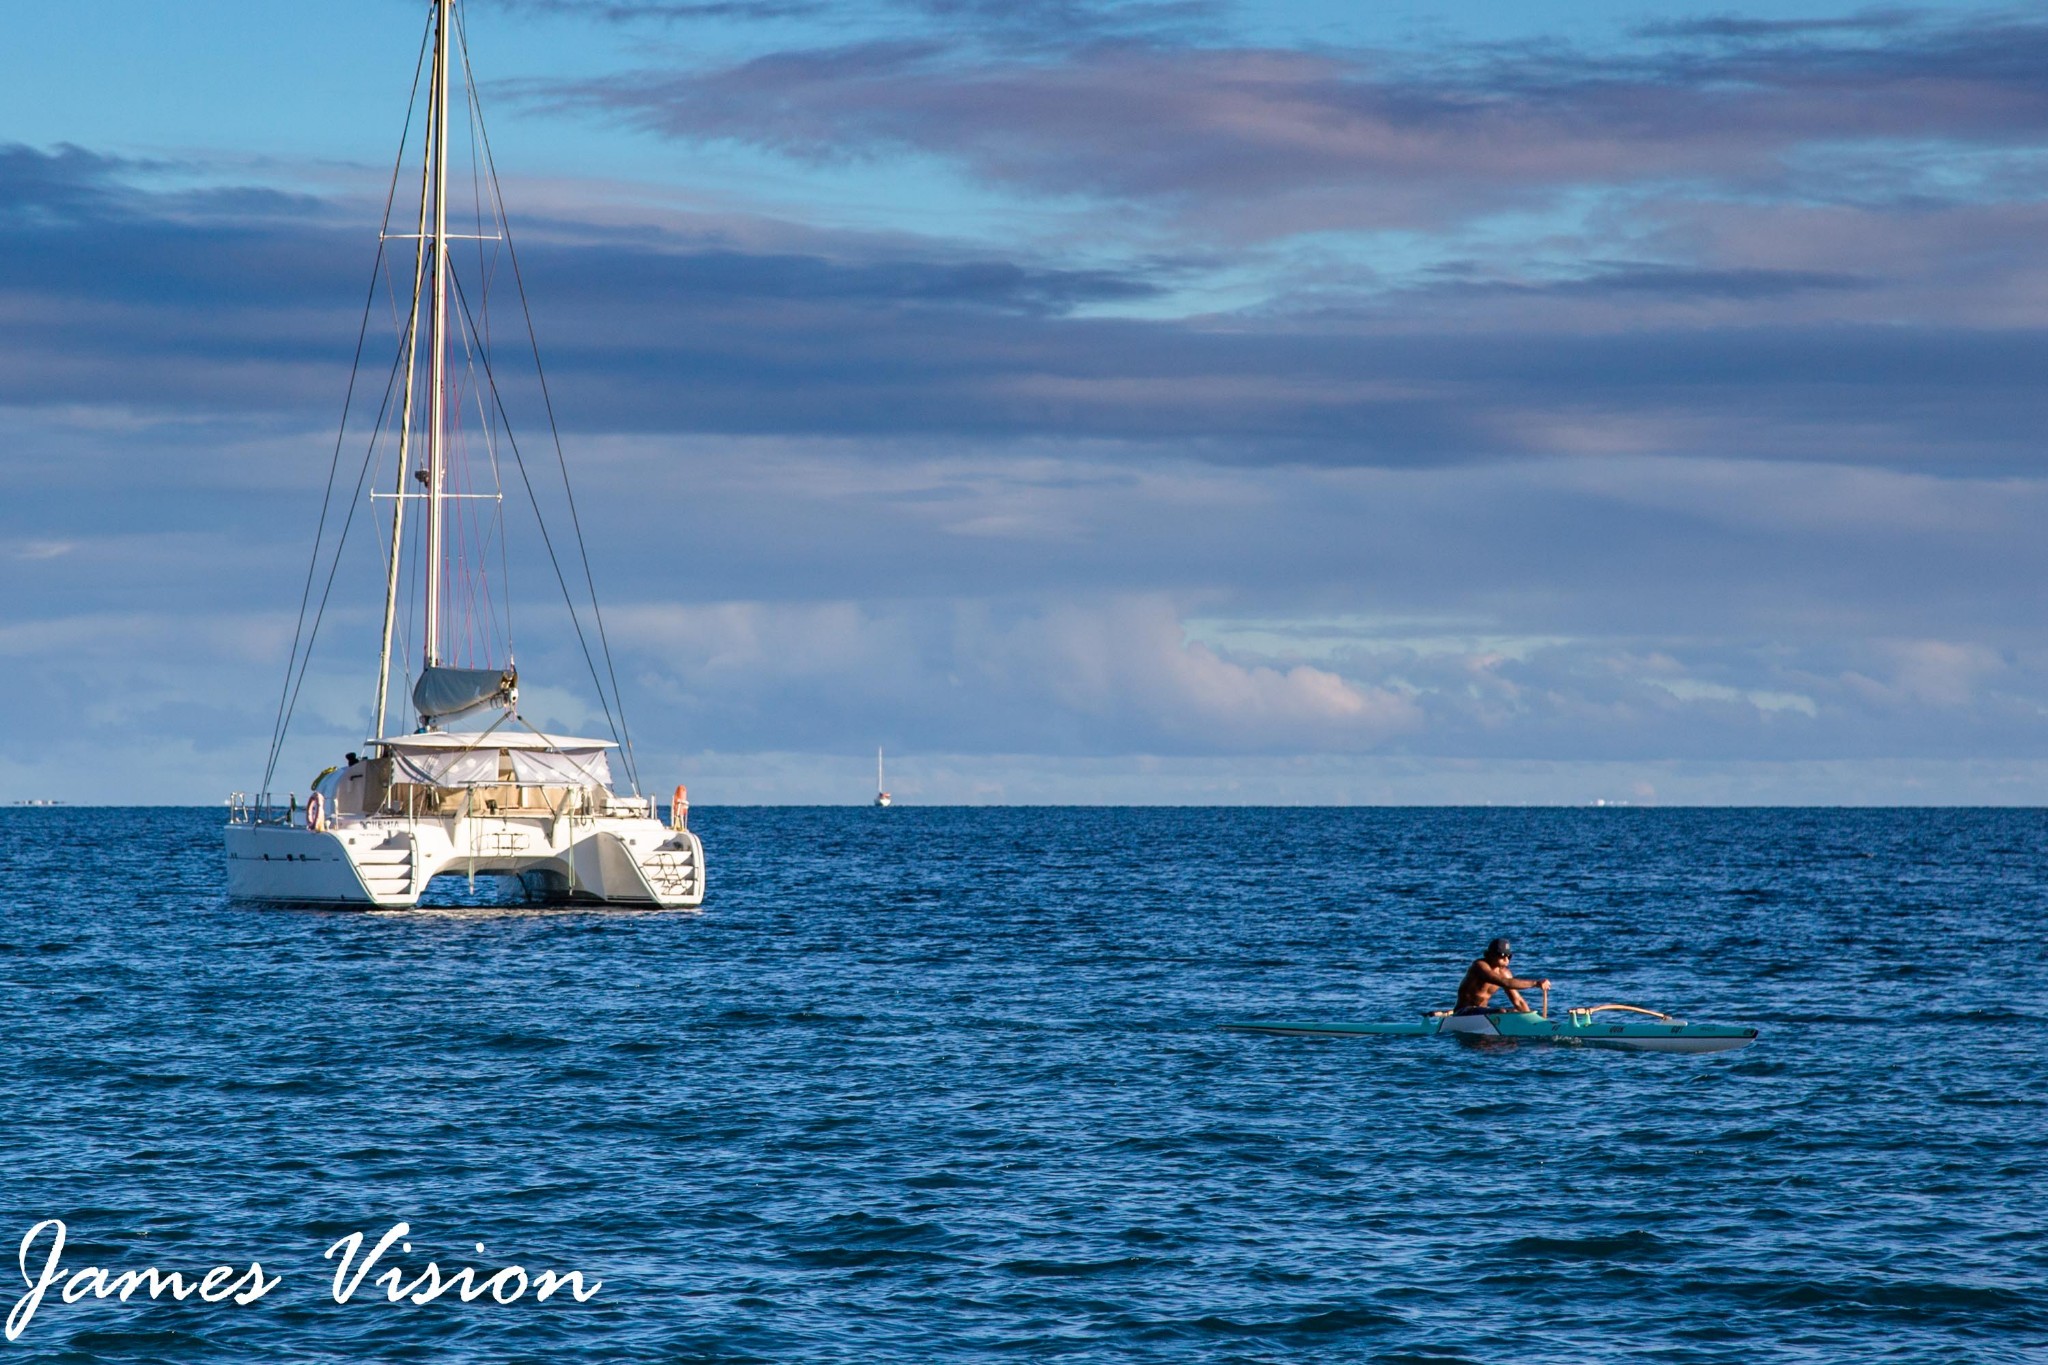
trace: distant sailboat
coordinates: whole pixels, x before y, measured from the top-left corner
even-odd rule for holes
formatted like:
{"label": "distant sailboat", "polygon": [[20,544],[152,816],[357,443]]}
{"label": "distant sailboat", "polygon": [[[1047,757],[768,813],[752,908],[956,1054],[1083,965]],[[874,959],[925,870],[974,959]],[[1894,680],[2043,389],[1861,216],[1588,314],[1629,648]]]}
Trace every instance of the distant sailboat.
{"label": "distant sailboat", "polygon": [[[235,794],[225,835],[229,892],[235,898],[376,908],[411,907],[439,874],[517,878],[530,893],[579,901],[654,907],[694,907],[704,896],[704,849],[687,826],[687,794],[679,785],[666,825],[651,797],[640,794],[615,678],[608,698],[597,676],[597,658],[610,662],[597,614],[595,658],[573,601],[569,615],[614,735],[606,740],[541,732],[518,712],[520,678],[511,658],[509,596],[501,617],[481,570],[487,546],[505,560],[499,498],[453,465],[464,397],[495,479],[499,450],[521,461],[490,370],[484,272],[466,289],[455,271],[451,243],[504,244],[504,261],[516,270],[471,79],[465,79],[471,148],[483,147],[472,232],[450,232],[450,89],[469,66],[455,0],[434,0],[423,58],[431,56],[416,232],[393,231],[388,205],[383,240],[412,243],[411,296],[400,319],[400,349],[384,411],[396,422],[390,489],[372,496],[392,503],[383,569],[384,605],[371,734],[340,764],[319,775],[302,809],[295,793],[280,807],[269,788],[313,646],[295,639],[263,784],[254,799]],[[416,642],[395,641],[407,549],[419,545],[423,583],[407,619],[421,622]],[[390,725],[392,674],[418,648],[409,717]],[[450,730],[447,721],[488,718],[483,729]],[[626,791],[617,790],[610,759],[623,760]]]}
{"label": "distant sailboat", "polygon": [[877,792],[873,804],[877,807],[887,807],[892,805],[892,798],[890,792],[886,790],[883,769],[883,748],[878,745],[877,756]]}

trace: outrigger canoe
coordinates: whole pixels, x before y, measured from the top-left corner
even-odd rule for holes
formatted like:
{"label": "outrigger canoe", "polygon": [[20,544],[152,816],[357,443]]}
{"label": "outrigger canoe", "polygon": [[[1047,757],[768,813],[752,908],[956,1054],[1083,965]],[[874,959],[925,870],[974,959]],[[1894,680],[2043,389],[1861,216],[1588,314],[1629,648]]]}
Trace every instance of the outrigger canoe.
{"label": "outrigger canoe", "polygon": [[[1272,1035],[1312,1037],[1392,1036],[1405,1037],[1446,1036],[1475,1043],[1491,1040],[1540,1042],[1650,1052],[1708,1053],[1745,1047],[1759,1036],[1755,1028],[1727,1025],[1693,1024],[1641,1007],[1610,1004],[1567,1011],[1562,1019],[1549,1018],[1546,1012],[1502,1010],[1463,1014],[1433,1010],[1416,1023],[1282,1022],[1233,1022],[1222,1025],[1226,1029]],[[1615,1017],[1624,1014],[1648,1016],[1642,1019]]]}

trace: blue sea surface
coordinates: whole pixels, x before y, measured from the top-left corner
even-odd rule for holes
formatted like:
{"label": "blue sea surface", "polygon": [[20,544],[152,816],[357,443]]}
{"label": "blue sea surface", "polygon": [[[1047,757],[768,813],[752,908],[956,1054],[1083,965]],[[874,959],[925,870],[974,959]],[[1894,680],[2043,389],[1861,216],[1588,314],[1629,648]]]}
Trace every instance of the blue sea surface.
{"label": "blue sea surface", "polygon": [[[2048,813],[2042,811],[697,808],[712,889],[701,913],[479,908],[455,880],[422,912],[359,914],[228,903],[217,810],[28,809],[0,812],[0,1277],[24,1293],[15,1250],[34,1222],[66,1220],[65,1266],[195,1271],[257,1259],[283,1283],[254,1305],[47,1299],[5,1355],[27,1361],[721,1361],[2000,1362],[2048,1359],[2048,1011],[2041,1000]],[[1532,1046],[1487,1051],[1437,1039],[1294,1040],[1221,1031],[1240,1018],[1406,1019],[1447,1001],[1464,966],[1494,934],[1514,937],[1518,972],[1555,978],[1557,1005],[1624,1001],[1763,1030],[1749,1050],[1694,1058]],[[580,1270],[603,1287],[590,1301],[390,1303],[374,1285],[334,1303],[330,1243],[409,1222],[407,1266]]]}

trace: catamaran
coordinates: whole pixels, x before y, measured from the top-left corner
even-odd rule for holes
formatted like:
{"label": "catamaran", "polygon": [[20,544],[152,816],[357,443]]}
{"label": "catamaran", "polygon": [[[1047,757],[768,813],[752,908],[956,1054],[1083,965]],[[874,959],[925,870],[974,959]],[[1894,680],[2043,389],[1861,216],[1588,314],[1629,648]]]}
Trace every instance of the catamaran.
{"label": "catamaran", "polygon": [[872,804],[877,807],[888,807],[892,805],[892,795],[886,788],[883,770],[883,748],[878,745],[877,756],[877,793]]}
{"label": "catamaran", "polygon": [[[704,849],[687,824],[687,791],[678,785],[666,824],[651,797],[642,795],[586,553],[583,558],[587,616],[570,588],[538,497],[532,511],[612,737],[575,738],[530,724],[519,710],[519,674],[512,654],[501,454],[516,462],[522,486],[533,489],[491,361],[488,284],[509,272],[523,313],[525,299],[455,0],[433,0],[413,89],[427,75],[416,231],[392,232],[401,171],[394,168],[377,258],[382,270],[388,242],[412,242],[410,309],[398,298],[398,351],[325,579],[331,589],[360,493],[370,483],[370,505],[389,501],[381,638],[370,738],[314,781],[302,806],[295,790],[280,803],[271,787],[328,598],[324,589],[308,621],[330,515],[324,504],[260,794],[231,796],[225,836],[229,892],[239,899],[376,908],[414,907],[434,877],[450,873],[519,889],[519,896],[645,907],[698,907],[705,894]],[[473,232],[450,231],[450,105],[458,53],[476,202]],[[409,691],[411,720],[390,727],[393,673]],[[534,371],[558,457],[561,447],[535,345]],[[389,460],[389,491],[374,487],[380,449]],[[562,493],[573,527],[576,507],[562,466]],[[477,259],[460,270],[456,258],[472,245]],[[345,401],[335,467],[349,426]]]}

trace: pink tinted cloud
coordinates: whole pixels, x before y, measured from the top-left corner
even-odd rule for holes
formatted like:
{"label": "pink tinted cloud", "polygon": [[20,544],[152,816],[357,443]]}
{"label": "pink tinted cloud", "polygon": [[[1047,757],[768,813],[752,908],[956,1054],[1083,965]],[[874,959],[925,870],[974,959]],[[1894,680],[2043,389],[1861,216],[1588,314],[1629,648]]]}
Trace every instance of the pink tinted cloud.
{"label": "pink tinted cloud", "polygon": [[1757,42],[1673,40],[1646,54],[1602,55],[1560,50],[1465,50],[1429,66],[1383,54],[1122,42],[1084,45],[1046,57],[988,56],[937,42],[888,42],[784,52],[709,72],[647,71],[601,82],[527,88],[529,100],[604,110],[672,137],[733,140],[820,162],[912,151],[945,157],[981,180],[1024,190],[1131,200],[1249,237],[1331,228],[1426,227],[1533,200],[1563,187],[1699,180],[1786,193],[1804,173],[1786,163],[1796,149],[1842,143],[1941,142],[2025,147],[2048,131],[2048,85],[2037,78],[2048,49],[2048,25],[2014,21],[1932,29],[1921,26],[1809,32]]}

